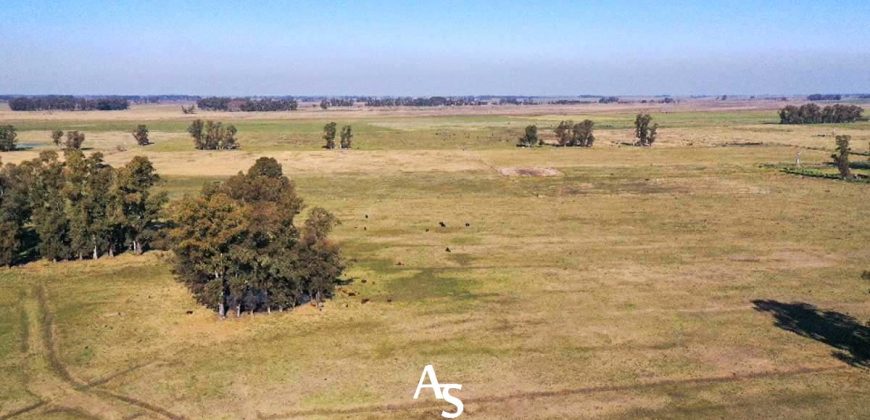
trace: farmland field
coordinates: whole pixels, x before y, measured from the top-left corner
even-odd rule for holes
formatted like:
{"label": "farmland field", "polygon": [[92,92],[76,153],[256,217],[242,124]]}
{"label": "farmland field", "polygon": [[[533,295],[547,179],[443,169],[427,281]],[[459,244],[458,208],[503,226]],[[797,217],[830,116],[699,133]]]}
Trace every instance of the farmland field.
{"label": "farmland field", "polygon": [[[800,152],[803,165],[826,170],[836,134],[851,134],[853,152],[869,152],[870,123],[779,126],[774,103],[739,101],[712,104],[690,101],[677,105],[644,107],[660,125],[658,142],[651,148],[630,147],[638,105],[605,105],[461,108],[457,110],[304,110],[291,113],[201,113],[183,116],[177,105],[152,105],[111,112],[0,112],[0,124],[14,124],[24,150],[0,154],[4,163],[24,161],[52,148],[49,132],[54,129],[85,131],[87,152],[100,151],[116,166],[139,154],[149,157],[164,180],[160,187],[176,198],[248,168],[260,156],[276,157],[308,205],[329,208],[343,223],[333,233],[350,265],[340,290],[321,312],[313,307],[222,320],[195,301],[173,277],[167,251],[61,263],[38,261],[0,271],[0,418],[308,418],[363,417],[428,418],[452,407],[435,399],[411,399],[423,366],[433,364],[442,382],[459,383],[468,418],[553,417],[727,417],[868,418],[870,394],[870,281],[861,274],[870,269],[870,184],[804,177],[780,172]],[[596,121],[594,148],[514,148],[524,126],[535,123],[546,141],[561,119]],[[186,127],[193,118],[218,120],[238,126],[241,151],[194,151]],[[320,135],[326,121],[354,126],[354,150],[323,150]],[[148,124],[154,145],[139,148],[129,133],[138,124]],[[504,169],[552,169],[555,176],[506,176]]]}

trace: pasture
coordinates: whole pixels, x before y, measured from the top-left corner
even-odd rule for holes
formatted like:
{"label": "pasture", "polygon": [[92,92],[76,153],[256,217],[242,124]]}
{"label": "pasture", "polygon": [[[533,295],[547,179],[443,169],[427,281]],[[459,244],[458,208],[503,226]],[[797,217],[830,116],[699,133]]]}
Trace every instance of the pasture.
{"label": "pasture", "polygon": [[[0,417],[31,418],[434,418],[453,407],[430,396],[411,399],[424,364],[434,364],[441,382],[460,383],[467,418],[608,417],[728,417],[865,418],[870,416],[870,329],[870,282],[861,274],[870,268],[870,185],[783,174],[775,166],[791,164],[799,150],[804,165],[822,165],[833,151],[833,134],[851,134],[853,151],[868,152],[870,123],[781,126],[772,103],[648,106],[661,134],[653,148],[631,147],[634,116],[640,105],[515,107],[450,110],[305,110],[294,113],[182,113],[175,105],[143,106],[119,112],[16,113],[0,109],[0,123],[15,125],[25,150],[0,154],[3,162],[19,162],[51,148],[50,129],[85,131],[85,147],[105,154],[108,163],[119,164],[138,154],[150,158],[165,181],[160,186],[175,198],[249,167],[258,156],[275,156],[308,204],[330,209],[343,221],[334,234],[350,264],[345,283],[322,311],[307,306],[288,312],[217,319],[172,278],[167,251],[63,263],[40,261],[0,271]],[[536,124],[546,139],[561,119],[596,121],[594,148],[514,148],[525,125]],[[193,117],[236,124],[241,151],[195,151],[185,129]],[[321,129],[328,120],[354,126],[354,150],[322,150]],[[553,168],[556,176],[504,176],[503,168]],[[138,147],[129,132],[137,124],[148,124],[154,145]]]}

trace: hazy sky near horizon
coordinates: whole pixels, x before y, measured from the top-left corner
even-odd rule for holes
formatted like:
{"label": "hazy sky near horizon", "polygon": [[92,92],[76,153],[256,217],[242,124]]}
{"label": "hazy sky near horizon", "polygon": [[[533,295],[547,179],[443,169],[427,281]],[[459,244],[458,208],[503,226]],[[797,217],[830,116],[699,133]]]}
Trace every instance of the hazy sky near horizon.
{"label": "hazy sky near horizon", "polygon": [[610,94],[774,94],[870,92],[870,0],[619,1],[255,1],[97,1],[71,0],[60,2],[5,0],[0,5],[0,58],[0,94],[65,94],[332,95],[451,95],[494,94],[545,95]]}

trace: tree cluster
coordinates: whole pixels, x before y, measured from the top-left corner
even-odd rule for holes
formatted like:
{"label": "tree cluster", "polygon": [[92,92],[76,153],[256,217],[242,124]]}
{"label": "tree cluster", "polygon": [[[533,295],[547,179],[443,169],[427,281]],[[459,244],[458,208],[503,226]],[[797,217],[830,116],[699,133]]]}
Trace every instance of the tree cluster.
{"label": "tree cluster", "polygon": [[351,98],[326,98],[320,101],[320,108],[325,110],[331,107],[350,107],[355,104],[355,100]]}
{"label": "tree cluster", "polygon": [[[594,122],[588,119],[578,123],[568,120],[561,121],[554,129],[554,133],[557,141],[556,145],[562,147],[592,147],[595,139],[593,132]],[[524,134],[518,140],[517,147],[527,147],[540,146],[546,144],[538,136],[538,129],[536,125],[528,125],[525,129]]]}
{"label": "tree cluster", "polygon": [[345,267],[338,247],[327,238],[338,220],[323,208],[313,208],[301,227],[295,226],[295,218],[303,210],[303,200],[297,196],[294,184],[283,174],[281,166],[273,158],[261,158],[245,173],[240,173],[221,183],[206,186],[197,197],[188,196],[176,203],[170,236],[176,257],[175,272],[202,304],[215,309],[223,317],[229,308],[234,308],[237,316],[243,311],[266,311],[287,309],[311,300],[319,302],[332,295],[336,281]]}
{"label": "tree cluster", "polygon": [[85,140],[85,133],[74,130],[66,132],[66,137],[64,140],[64,131],[56,129],[52,131],[51,135],[52,141],[55,145],[65,150],[80,150]]}
{"label": "tree cluster", "polygon": [[598,102],[603,104],[612,103],[617,103],[619,102],[619,98],[615,96],[607,96],[605,97],[601,97]]}
{"label": "tree cluster", "polygon": [[[337,132],[337,124],[334,122],[330,122],[325,125],[323,129],[323,138],[326,142],[323,148],[330,149],[336,149],[336,144],[335,140]],[[339,148],[344,149],[348,149],[352,148],[352,143],[353,135],[352,128],[350,125],[346,125],[341,128]]]}
{"label": "tree cluster", "polygon": [[535,102],[534,98],[528,97],[504,97],[499,99],[497,103],[500,105],[537,105],[540,103],[536,101]]}
{"label": "tree cluster", "polygon": [[208,97],[197,100],[196,106],[200,109],[207,111],[225,111],[229,110],[229,104],[232,99],[227,97]]}
{"label": "tree cluster", "polygon": [[812,94],[807,96],[807,100],[814,101],[826,101],[833,100],[838,101],[842,99],[842,95],[836,94]]}
{"label": "tree cluster", "polygon": [[564,147],[592,147],[594,140],[593,130],[594,122],[588,119],[576,124],[571,120],[561,121],[554,130],[557,140],[558,145]]}
{"label": "tree cluster", "polygon": [[236,138],[237,130],[233,125],[229,124],[225,126],[220,122],[214,122],[209,120],[204,122],[199,119],[193,121],[187,130],[193,139],[195,148],[199,150],[229,150],[236,149],[240,147]]}
{"label": "tree cluster", "polygon": [[129,101],[123,97],[88,98],[69,96],[59,96],[53,95],[51,96],[17,97],[10,100],[9,103],[10,109],[14,111],[32,111],[55,110],[77,111],[94,110],[108,111],[111,110],[124,110],[129,108]]}
{"label": "tree cluster", "polygon": [[16,149],[17,141],[17,132],[13,125],[6,125],[4,126],[0,126],[0,152],[12,151]]}
{"label": "tree cluster", "polygon": [[[53,261],[90,256],[95,259],[104,254],[113,255],[124,248],[141,254],[156,233],[159,213],[166,200],[166,193],[154,193],[151,188],[160,180],[148,158],[135,157],[123,167],[116,169],[104,162],[102,154],[97,153],[87,156],[79,150],[70,150],[65,153],[65,161],[60,161],[56,152],[50,151],[42,152],[38,158],[17,165],[7,164],[0,167],[0,233],[0,264],[10,265],[19,261],[23,255],[33,252],[42,257]],[[36,238],[31,245],[26,239],[31,237]]]}
{"label": "tree cluster", "polygon": [[644,99],[639,102],[643,104],[651,103],[670,104],[677,103],[677,101],[673,98],[669,97],[665,97],[662,99],[657,100],[655,99],[649,99],[651,100]]}
{"label": "tree cluster", "polygon": [[860,106],[839,104],[829,105],[822,108],[815,104],[809,103],[799,107],[792,105],[786,106],[779,111],[780,121],[781,124],[807,124],[830,123],[845,123],[854,122],[860,120],[862,116],[863,110]]}
{"label": "tree cluster", "polygon": [[241,103],[239,105],[239,110],[247,112],[264,111],[268,112],[281,111],[295,111],[298,107],[298,102],[293,99],[283,99],[266,98],[262,99],[246,99]]}
{"label": "tree cluster", "polygon": [[636,114],[635,125],[635,138],[637,139],[635,144],[638,146],[643,146],[647,147],[652,145],[655,141],[657,137],[657,132],[658,124],[654,122],[651,126],[652,118],[649,114],[643,113]]}

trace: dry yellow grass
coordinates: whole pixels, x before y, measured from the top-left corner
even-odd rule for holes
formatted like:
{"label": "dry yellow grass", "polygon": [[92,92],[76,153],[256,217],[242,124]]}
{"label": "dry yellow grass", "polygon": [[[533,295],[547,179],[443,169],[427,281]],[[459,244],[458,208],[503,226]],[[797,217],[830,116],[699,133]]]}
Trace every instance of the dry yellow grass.
{"label": "dry yellow grass", "polygon": [[[864,270],[869,269],[867,185],[786,175],[761,164],[791,161],[797,149],[793,146],[719,147],[732,142],[753,141],[827,147],[830,139],[812,137],[825,127],[788,127],[758,124],[724,126],[715,122],[696,126],[662,128],[662,148],[615,147],[629,129],[602,130],[594,149],[518,149],[507,143],[500,148],[432,150],[420,139],[418,150],[285,151],[267,152],[282,162],[308,204],[326,206],[344,221],[334,233],[351,263],[348,286],[320,312],[311,308],[223,321],[198,306],[173,278],[163,253],[54,264],[40,262],[0,271],[0,371],[7,378],[0,394],[0,416],[30,408],[21,417],[127,416],[209,418],[434,418],[450,405],[430,399],[411,400],[423,365],[433,363],[441,381],[461,383],[467,418],[640,417],[728,417],[867,418],[870,389],[866,369],[844,363],[835,353],[861,357],[861,349],[843,345],[842,331],[861,331],[870,314]],[[244,170],[260,153],[147,151],[174,193],[195,190],[205,181]],[[499,174],[502,168],[556,168],[560,177],[512,177]],[[757,300],[777,301],[781,320],[804,315],[798,334],[776,325],[777,317]],[[803,302],[842,316],[840,322],[792,304]],[[804,149],[804,163],[822,163],[828,151]],[[139,150],[108,154],[108,161],[120,164]],[[867,136],[867,125],[845,127],[856,137]],[[32,152],[3,154],[4,162]],[[421,116],[419,127],[432,122]]]}

